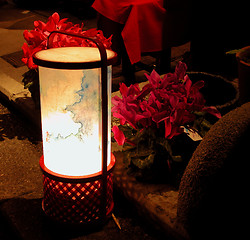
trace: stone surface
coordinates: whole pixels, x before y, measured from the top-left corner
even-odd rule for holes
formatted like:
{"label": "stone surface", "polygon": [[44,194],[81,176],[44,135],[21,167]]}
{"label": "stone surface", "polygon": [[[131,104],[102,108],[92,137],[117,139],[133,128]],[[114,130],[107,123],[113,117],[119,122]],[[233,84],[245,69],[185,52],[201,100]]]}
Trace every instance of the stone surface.
{"label": "stone surface", "polygon": [[248,232],[245,219],[246,210],[249,204],[249,195],[247,191],[249,184],[249,169],[245,167],[249,160],[250,132],[250,103],[246,103],[230,112],[214,124],[195,151],[183,175],[179,190],[178,209],[178,220],[187,230],[193,239],[223,239],[233,238],[238,239],[243,239]]}
{"label": "stone surface", "polygon": [[41,172],[38,163],[39,159],[42,154],[41,147],[32,143],[33,136],[28,134],[20,124],[9,112],[6,108],[0,105],[0,200],[3,200],[18,197],[36,192],[37,194],[37,189],[42,189],[41,181],[39,177],[41,177]]}
{"label": "stone surface", "polygon": [[128,199],[134,203],[140,213],[153,223],[155,227],[156,227],[162,231],[164,231],[167,236],[177,239],[183,239],[184,237],[182,232],[180,232],[176,225],[177,210],[178,190],[171,186],[167,184],[152,184],[142,183],[138,181],[133,177],[127,174],[127,170],[123,162],[123,153],[119,151],[114,153],[116,157],[116,164],[114,172],[114,183],[115,187],[119,189]]}

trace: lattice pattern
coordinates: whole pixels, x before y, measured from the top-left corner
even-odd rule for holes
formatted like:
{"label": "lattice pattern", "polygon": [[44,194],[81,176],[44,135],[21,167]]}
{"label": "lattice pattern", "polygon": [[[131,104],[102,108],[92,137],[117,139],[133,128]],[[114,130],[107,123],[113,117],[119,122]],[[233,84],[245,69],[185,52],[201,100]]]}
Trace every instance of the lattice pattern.
{"label": "lattice pattern", "polygon": [[[43,207],[46,214],[47,215],[56,220],[61,222],[73,224],[83,224],[92,222],[100,219],[101,211],[101,179],[92,182],[82,183],[66,183],[54,180],[44,175],[43,178],[44,188],[44,192]],[[107,178],[107,203],[106,207],[107,217],[113,209],[113,188],[112,173],[110,173]]]}

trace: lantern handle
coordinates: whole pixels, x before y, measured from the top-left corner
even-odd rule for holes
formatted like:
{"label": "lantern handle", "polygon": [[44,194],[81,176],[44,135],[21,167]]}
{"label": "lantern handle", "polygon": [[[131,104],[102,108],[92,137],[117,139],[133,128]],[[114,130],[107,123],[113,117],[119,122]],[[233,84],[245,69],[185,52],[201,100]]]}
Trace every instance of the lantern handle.
{"label": "lantern handle", "polygon": [[66,32],[60,31],[52,31],[48,37],[47,40],[47,49],[49,49],[50,45],[50,44],[53,40],[53,37],[51,41],[51,36],[54,34],[61,34],[79,38],[81,38],[94,42],[98,49],[100,53],[101,61],[100,60],[101,70],[101,82],[102,88],[101,92],[102,106],[102,190],[101,209],[100,207],[101,214],[104,220],[106,217],[106,212],[107,190],[107,157],[108,153],[107,149],[108,145],[107,141],[108,137],[108,100],[107,71],[107,54],[106,49],[101,41],[99,41],[95,36],[94,38],[83,36],[83,35]]}

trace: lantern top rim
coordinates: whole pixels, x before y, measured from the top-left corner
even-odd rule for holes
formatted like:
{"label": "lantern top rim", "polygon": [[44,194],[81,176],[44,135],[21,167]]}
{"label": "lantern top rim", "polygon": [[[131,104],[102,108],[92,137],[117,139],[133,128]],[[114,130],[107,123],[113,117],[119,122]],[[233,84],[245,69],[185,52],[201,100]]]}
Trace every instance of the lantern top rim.
{"label": "lantern top rim", "polygon": [[[52,48],[40,51],[34,54],[33,59],[35,64],[39,66],[50,68],[65,69],[83,69],[96,68],[101,67],[101,57],[98,48],[94,47],[61,47],[59,48]],[[106,49],[107,57],[107,65],[113,65],[117,59],[117,55],[114,51]]]}

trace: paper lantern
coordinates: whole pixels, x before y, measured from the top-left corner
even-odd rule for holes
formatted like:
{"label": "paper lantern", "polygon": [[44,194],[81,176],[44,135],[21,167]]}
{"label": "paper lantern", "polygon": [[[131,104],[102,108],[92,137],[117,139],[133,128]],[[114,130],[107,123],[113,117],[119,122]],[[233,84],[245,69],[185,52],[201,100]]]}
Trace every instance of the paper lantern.
{"label": "paper lantern", "polygon": [[[97,47],[71,47],[49,48],[36,53],[33,60],[38,66],[39,74],[43,146],[44,155],[40,158],[40,163],[44,176],[44,190],[43,209],[47,215],[61,222],[73,224],[83,224],[102,221],[109,216],[113,208],[113,200],[112,171],[115,161],[114,157],[111,153],[111,97],[112,65],[116,59],[116,53],[105,49],[102,43],[95,39],[85,38],[94,42]],[[50,38],[54,34],[65,34],[74,37],[86,38],[78,35],[56,31],[51,33]]]}

